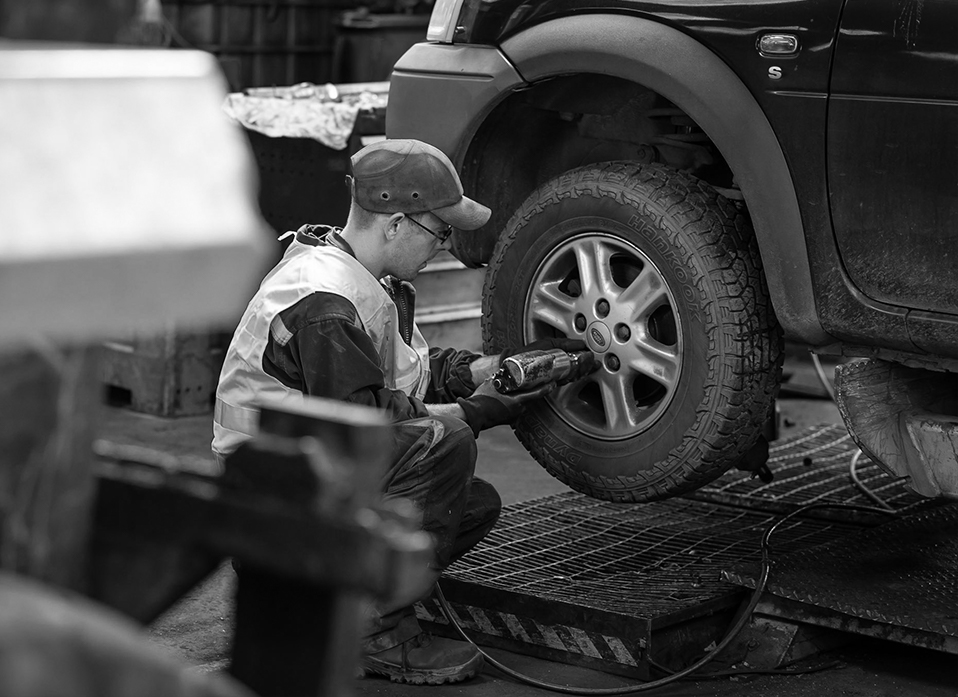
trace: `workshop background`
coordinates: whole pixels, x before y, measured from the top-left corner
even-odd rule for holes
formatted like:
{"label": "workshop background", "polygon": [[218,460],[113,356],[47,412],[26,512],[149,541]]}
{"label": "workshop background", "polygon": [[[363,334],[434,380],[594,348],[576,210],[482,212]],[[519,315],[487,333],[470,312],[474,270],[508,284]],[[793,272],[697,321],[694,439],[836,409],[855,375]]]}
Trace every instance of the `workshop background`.
{"label": "workshop background", "polygon": [[[342,0],[35,0],[0,3],[0,66],[31,40],[31,51],[63,43],[211,53],[218,71],[204,96],[219,95],[242,137],[255,193],[240,236],[226,241],[243,251],[242,264],[187,243],[151,275],[143,270],[161,256],[157,250],[125,250],[96,268],[110,278],[81,302],[91,269],[82,260],[38,258],[48,283],[62,283],[66,293],[33,292],[39,285],[0,283],[6,313],[0,361],[0,695],[281,695],[288,686],[312,686],[298,694],[408,695],[426,689],[437,695],[542,695],[548,692],[491,668],[471,683],[433,688],[395,685],[381,679],[353,679],[355,631],[334,611],[349,599],[348,573],[332,579],[284,558],[282,531],[294,531],[289,548],[317,561],[325,550],[348,567],[354,562],[333,544],[314,551],[304,530],[253,495],[269,487],[290,496],[291,482],[218,483],[209,447],[215,382],[233,326],[263,272],[283,251],[279,235],[304,223],[343,224],[349,202],[343,182],[350,154],[384,134],[390,67],[411,44],[424,39],[431,1],[353,2]],[[761,653],[761,629],[709,666],[723,674],[675,683],[659,695],[955,695],[958,677],[955,655],[889,631],[810,631],[786,643],[793,662]],[[539,603],[543,640],[509,638],[497,618],[478,615],[470,595],[478,589],[487,610],[521,592],[506,586],[482,586],[483,548],[453,569],[450,601],[498,659],[544,681],[590,689],[619,688],[660,675],[645,664],[624,668],[577,634],[550,638],[577,599]],[[831,458],[841,470],[854,450],[827,389],[835,361],[825,361],[825,381],[805,349],[789,345],[772,444],[773,475],[794,476]],[[672,632],[642,626],[643,647],[660,641],[659,657],[673,671],[706,654],[734,619],[749,580],[734,586],[720,571],[749,575],[740,564],[760,558],[757,534],[727,568],[696,567],[688,588],[719,587],[709,603],[656,615]],[[503,493],[506,523],[553,514],[584,498],[550,476],[527,454],[508,427],[482,434],[477,472]],[[418,281],[418,319],[429,344],[479,349],[482,269],[468,269],[446,253],[432,261]],[[589,524],[626,527],[612,554],[631,557],[628,547],[656,538],[655,515],[700,519],[706,507],[760,483],[744,472],[730,472],[704,495],[679,498],[672,508],[583,501]],[[13,120],[9,113],[20,98],[10,72],[0,71],[6,126],[0,130],[0,148],[51,140],[43,128],[71,128],[62,120],[27,122]],[[599,593],[608,604],[596,633],[629,643],[628,613],[634,588],[620,581]],[[81,197],[104,208],[124,207],[91,179],[52,204],[83,229]],[[225,549],[274,566],[238,600],[236,576]],[[121,168],[135,178],[135,161],[97,162],[97,132],[89,151],[63,150],[93,168]],[[183,546],[191,525],[216,529],[213,555]],[[543,568],[574,560],[574,540],[558,537]],[[57,217],[46,247],[86,243]],[[898,506],[917,505],[902,489],[874,474],[873,485]],[[187,107],[163,113],[167,134],[191,130]],[[314,117],[289,117],[296,107],[318,101],[338,105]],[[442,631],[451,631],[438,605],[429,600],[418,609]],[[33,328],[54,338],[40,342],[19,322],[24,311],[41,318]],[[24,188],[59,171],[52,159],[51,170],[20,172]],[[822,497],[833,500],[856,495],[845,477]],[[348,427],[374,443],[382,425],[374,421]],[[190,199],[190,207],[162,222],[180,226],[203,202]],[[0,269],[15,270],[19,259],[0,245]],[[524,542],[507,524],[493,545]],[[16,215],[3,223],[4,236],[22,234]],[[125,104],[115,93],[103,91],[105,110]],[[183,142],[198,152],[212,143],[195,137]],[[149,97],[131,97],[146,120]],[[343,457],[360,461],[369,451],[345,449]],[[817,439],[818,451],[797,449],[802,439]],[[225,291],[236,296],[232,305],[211,300]],[[566,583],[548,573],[531,584]],[[519,565],[502,576],[543,571]],[[82,141],[88,134],[71,130],[65,140]],[[189,308],[191,294],[209,308]],[[695,543],[679,553],[694,556]]]}

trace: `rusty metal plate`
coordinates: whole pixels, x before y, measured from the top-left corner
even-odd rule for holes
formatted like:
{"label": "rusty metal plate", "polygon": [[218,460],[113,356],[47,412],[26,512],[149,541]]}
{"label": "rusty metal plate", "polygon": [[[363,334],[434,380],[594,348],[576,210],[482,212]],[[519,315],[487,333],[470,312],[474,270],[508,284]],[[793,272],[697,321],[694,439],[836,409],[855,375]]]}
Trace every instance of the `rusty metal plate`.
{"label": "rusty metal plate", "polygon": [[[873,623],[879,623],[895,629],[882,634],[886,638],[909,643],[907,629],[938,636],[938,649],[958,652],[958,504],[948,504],[902,517],[882,525],[866,529],[815,548],[785,554],[775,553],[767,589],[771,594]],[[759,568],[754,563],[733,567],[723,575],[729,580],[753,588]],[[847,624],[841,628],[855,631],[854,625]],[[800,617],[804,621],[813,621],[808,617]]]}

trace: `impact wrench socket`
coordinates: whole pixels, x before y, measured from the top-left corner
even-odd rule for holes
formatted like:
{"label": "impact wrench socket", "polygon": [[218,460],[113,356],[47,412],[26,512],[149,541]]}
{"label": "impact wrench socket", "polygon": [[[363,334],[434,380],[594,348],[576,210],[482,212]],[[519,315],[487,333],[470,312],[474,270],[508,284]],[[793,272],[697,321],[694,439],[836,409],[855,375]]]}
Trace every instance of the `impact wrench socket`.
{"label": "impact wrench socket", "polygon": [[593,353],[588,350],[569,352],[559,349],[526,351],[504,359],[500,368],[493,377],[493,384],[496,390],[503,394],[529,390],[552,381],[559,385],[573,382],[589,374],[599,367]]}

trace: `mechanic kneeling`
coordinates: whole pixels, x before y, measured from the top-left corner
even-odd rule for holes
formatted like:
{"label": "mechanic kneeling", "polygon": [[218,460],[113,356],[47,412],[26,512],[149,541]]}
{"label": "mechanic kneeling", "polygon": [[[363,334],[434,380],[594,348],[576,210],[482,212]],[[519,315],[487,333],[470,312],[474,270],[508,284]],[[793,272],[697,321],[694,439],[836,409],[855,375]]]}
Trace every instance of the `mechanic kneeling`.
{"label": "mechanic kneeling", "polygon": [[[447,243],[452,230],[475,230],[488,222],[491,210],[464,196],[460,179],[449,159],[440,150],[416,140],[387,140],[367,146],[351,157],[351,206],[345,228],[303,225],[281,260],[265,278],[240,321],[227,352],[216,395],[212,449],[219,460],[256,432],[257,404],[311,395],[381,408],[395,424],[391,463],[381,484],[385,499],[404,497],[414,502],[421,513],[422,528],[434,536],[436,575],[480,541],[496,523],[502,503],[492,485],[473,476],[477,455],[476,438],[481,430],[512,421],[529,401],[550,392],[551,384],[521,395],[502,395],[493,388],[491,377],[505,356],[535,348],[585,349],[584,343],[567,339],[545,340],[492,357],[462,350],[429,348],[413,320],[414,292],[410,282]],[[420,629],[412,607],[374,607],[368,614],[363,643],[363,670],[401,682],[439,684],[471,678],[482,668],[482,657],[471,644],[428,635]]]}

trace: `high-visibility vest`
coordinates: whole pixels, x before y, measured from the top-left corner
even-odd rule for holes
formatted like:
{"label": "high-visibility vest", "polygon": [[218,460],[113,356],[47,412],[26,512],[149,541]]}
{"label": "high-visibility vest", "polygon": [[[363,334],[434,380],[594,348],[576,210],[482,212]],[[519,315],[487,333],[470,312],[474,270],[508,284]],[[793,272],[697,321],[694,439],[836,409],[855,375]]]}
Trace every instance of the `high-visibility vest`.
{"label": "high-visibility vest", "polygon": [[234,451],[240,443],[257,434],[259,405],[303,401],[303,394],[286,386],[263,370],[262,361],[270,332],[280,340],[287,330],[278,317],[280,313],[314,292],[320,291],[334,293],[350,301],[356,309],[363,328],[378,353],[386,387],[422,399],[429,385],[428,345],[414,323],[410,345],[403,340],[397,308],[381,283],[349,253],[332,245],[316,245],[304,241],[298,233],[280,261],[265,278],[243,314],[227,351],[217,387],[214,411],[212,450],[222,456]]}

